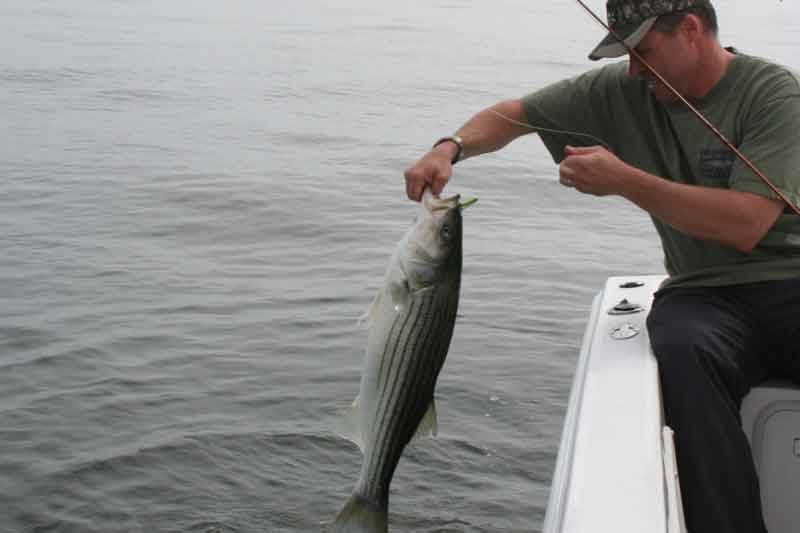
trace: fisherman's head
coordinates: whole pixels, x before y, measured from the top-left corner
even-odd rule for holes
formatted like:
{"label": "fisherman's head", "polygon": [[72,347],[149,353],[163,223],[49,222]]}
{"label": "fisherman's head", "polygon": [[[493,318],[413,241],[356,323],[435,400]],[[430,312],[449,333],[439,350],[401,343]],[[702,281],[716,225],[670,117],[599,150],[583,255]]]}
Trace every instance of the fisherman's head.
{"label": "fisherman's head", "polygon": [[[690,85],[697,72],[692,72],[701,64],[709,43],[717,43],[718,24],[715,9],[709,0],[607,0],[607,22],[612,31],[592,51],[588,57],[592,60],[625,56],[631,47],[684,95],[691,95]],[[629,58],[629,75],[643,77],[656,98],[663,102],[673,101],[674,97],[632,54]]]}

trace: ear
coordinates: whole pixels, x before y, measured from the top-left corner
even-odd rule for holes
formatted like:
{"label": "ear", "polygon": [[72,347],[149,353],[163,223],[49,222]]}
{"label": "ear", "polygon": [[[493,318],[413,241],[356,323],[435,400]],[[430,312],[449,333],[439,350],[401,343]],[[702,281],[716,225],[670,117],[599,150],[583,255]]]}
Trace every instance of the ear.
{"label": "ear", "polygon": [[681,23],[680,28],[691,41],[694,41],[704,30],[704,26],[702,21],[696,14],[691,13],[686,15]]}

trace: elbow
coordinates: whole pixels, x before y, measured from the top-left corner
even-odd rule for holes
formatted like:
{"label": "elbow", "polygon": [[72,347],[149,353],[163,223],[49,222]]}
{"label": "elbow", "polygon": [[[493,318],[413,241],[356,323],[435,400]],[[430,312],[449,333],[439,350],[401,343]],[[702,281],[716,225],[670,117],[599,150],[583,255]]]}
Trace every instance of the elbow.
{"label": "elbow", "polygon": [[744,232],[738,236],[731,244],[739,251],[748,255],[754,251],[765,235],[765,232]]}
{"label": "elbow", "polygon": [[744,242],[735,244],[735,248],[739,251],[747,255],[751,254],[754,250],[757,245],[757,242]]}
{"label": "elbow", "polygon": [[783,211],[785,205],[779,200],[766,198],[750,193],[742,193],[748,201],[747,207],[744,211],[750,215],[741,219],[733,237],[733,246],[739,251],[745,254],[752,254],[773,226]]}

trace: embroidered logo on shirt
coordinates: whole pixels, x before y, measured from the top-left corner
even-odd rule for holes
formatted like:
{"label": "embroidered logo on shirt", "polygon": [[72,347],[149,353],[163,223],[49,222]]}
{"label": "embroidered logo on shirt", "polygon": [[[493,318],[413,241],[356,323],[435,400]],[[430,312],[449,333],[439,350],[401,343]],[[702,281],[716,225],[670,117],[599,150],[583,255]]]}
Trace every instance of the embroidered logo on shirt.
{"label": "embroidered logo on shirt", "polygon": [[730,177],[735,156],[728,148],[713,148],[701,150],[700,155],[699,167],[702,178],[715,182],[717,184],[727,183]]}

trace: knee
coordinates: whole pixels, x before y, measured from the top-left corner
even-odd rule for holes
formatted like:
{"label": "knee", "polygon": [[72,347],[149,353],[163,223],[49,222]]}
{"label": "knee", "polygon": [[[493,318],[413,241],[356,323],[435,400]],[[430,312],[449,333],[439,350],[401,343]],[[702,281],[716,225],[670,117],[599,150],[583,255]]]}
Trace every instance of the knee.
{"label": "knee", "polygon": [[648,320],[648,327],[650,334],[651,347],[658,363],[662,384],[680,384],[682,389],[690,388],[693,382],[705,381],[701,377],[714,371],[717,365],[713,347],[714,343],[713,336],[704,325],[694,322],[684,323],[677,321],[659,324],[653,321]]}
{"label": "knee", "polygon": [[659,321],[657,316],[651,316],[647,320],[648,329],[652,350],[660,365],[665,364],[686,364],[697,355],[702,352],[702,347],[707,343],[707,333],[704,328],[694,323],[683,323],[679,321]]}
{"label": "knee", "polygon": [[732,407],[748,391],[744,378],[736,365],[729,361],[725,344],[710,326],[698,321],[676,321],[666,324],[648,321],[652,349],[657,361],[664,400],[674,411],[679,405],[691,410],[696,408],[698,402],[707,400],[709,394],[719,394],[732,401]]}

